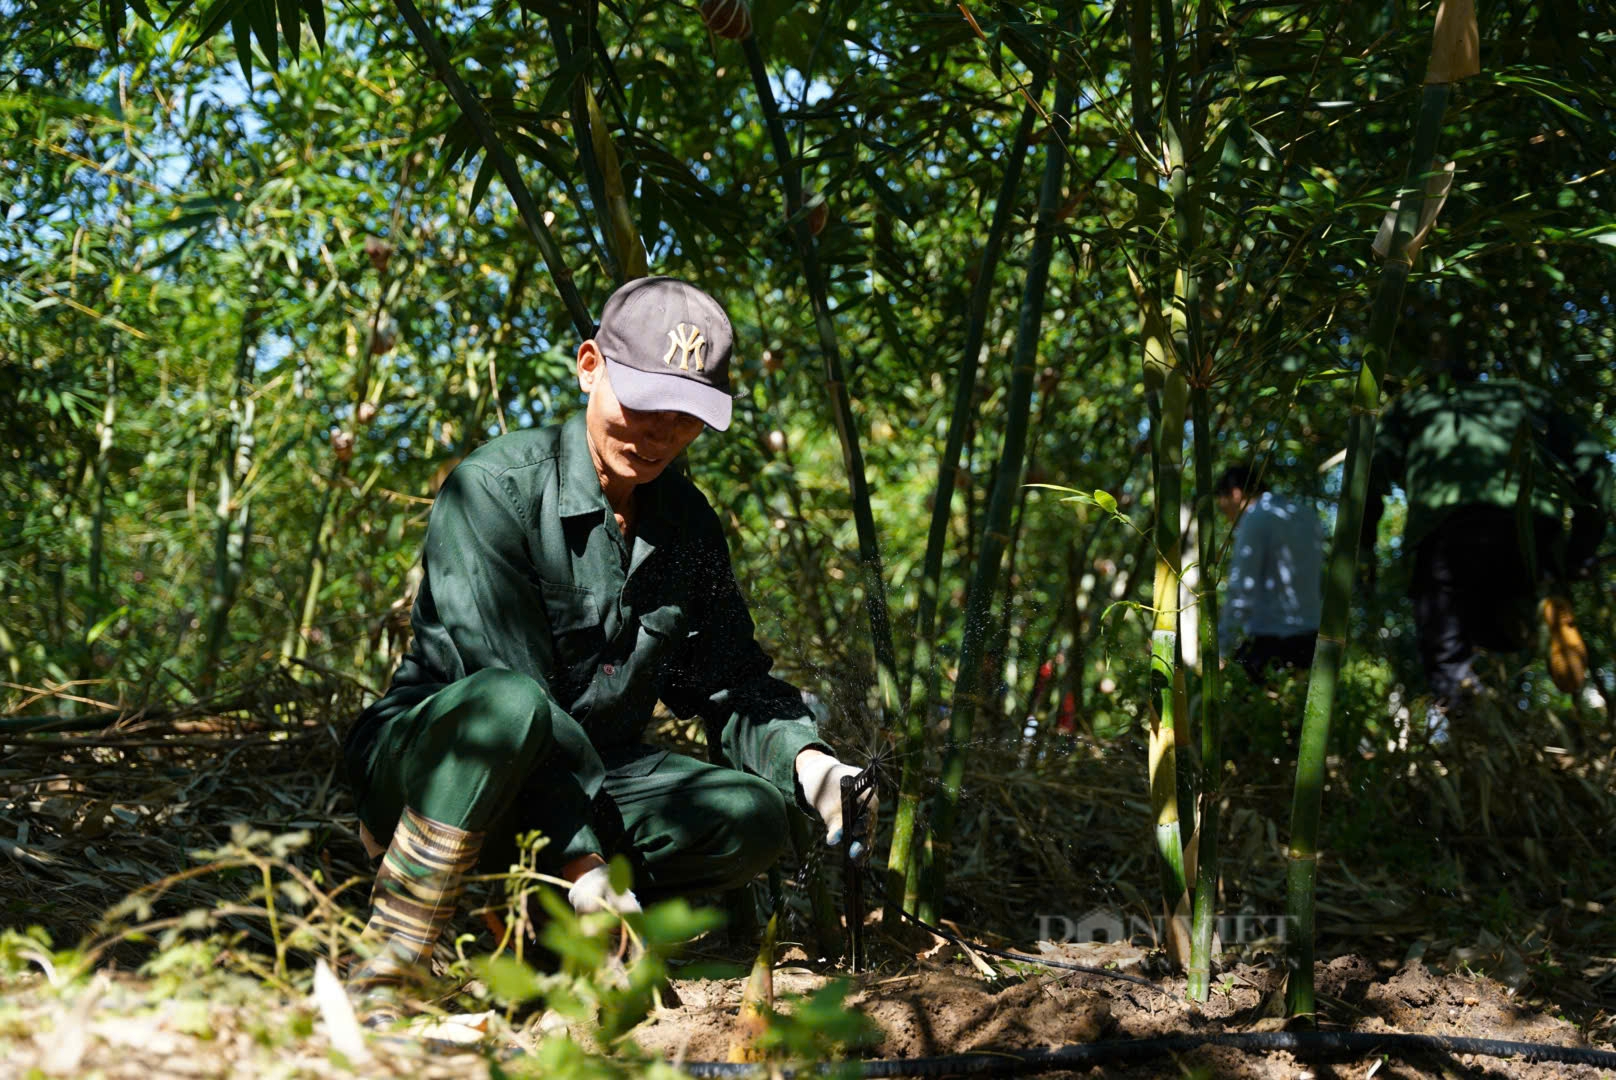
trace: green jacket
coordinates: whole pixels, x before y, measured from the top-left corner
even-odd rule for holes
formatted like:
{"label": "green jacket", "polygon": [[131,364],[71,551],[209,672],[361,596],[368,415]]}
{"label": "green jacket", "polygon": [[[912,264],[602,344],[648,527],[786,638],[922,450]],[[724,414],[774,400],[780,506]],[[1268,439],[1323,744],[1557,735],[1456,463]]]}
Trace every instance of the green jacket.
{"label": "green jacket", "polygon": [[730,764],[766,778],[795,804],[795,755],[809,745],[827,750],[800,692],[768,674],[772,662],[754,640],[754,625],[737,586],[719,520],[705,498],[686,478],[670,470],[637,491],[637,529],[631,545],[622,535],[597,479],[581,413],[560,425],[498,437],[473,452],[451,474],[432,507],[422,559],[425,574],[412,611],[413,643],[384,696],[363,713],[347,741],[349,760],[362,758],[380,725],[449,684],[485,668],[507,669],[533,677],[583,728],[607,765],[635,756],[658,699],[682,719],[699,715]]}
{"label": "green jacket", "polygon": [[1411,548],[1431,533],[1456,507],[1488,504],[1515,511],[1526,519],[1540,515],[1560,523],[1567,508],[1574,513],[1565,559],[1572,570],[1592,557],[1605,528],[1611,505],[1611,472],[1604,445],[1569,418],[1547,391],[1515,380],[1501,379],[1466,383],[1445,391],[1425,386],[1402,394],[1387,410],[1378,429],[1368,525],[1378,522],[1381,498],[1390,482],[1402,487],[1409,501],[1404,544]]}

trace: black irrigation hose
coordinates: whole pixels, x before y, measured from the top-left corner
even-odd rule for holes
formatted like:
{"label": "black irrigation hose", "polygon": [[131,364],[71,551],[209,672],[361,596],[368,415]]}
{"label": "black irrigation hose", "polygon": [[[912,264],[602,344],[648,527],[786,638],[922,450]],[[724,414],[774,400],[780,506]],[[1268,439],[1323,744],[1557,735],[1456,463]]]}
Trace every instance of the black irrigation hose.
{"label": "black irrigation hose", "polygon": [[[1006,1077],[1148,1060],[1215,1045],[1247,1053],[1291,1052],[1299,1055],[1357,1057],[1381,1054],[1406,1058],[1420,1052],[1474,1055],[1616,1068],[1616,1052],[1576,1047],[1475,1038],[1391,1033],[1330,1032],[1272,1032],[1264,1033],[1210,1033],[1067,1045],[1053,1049],[971,1053],[921,1058],[856,1061],[777,1070],[782,1078],[817,1075],[843,1070],[864,1078],[923,1077]],[[771,1067],[752,1063],[684,1062],[675,1067],[699,1080],[768,1076]]]}

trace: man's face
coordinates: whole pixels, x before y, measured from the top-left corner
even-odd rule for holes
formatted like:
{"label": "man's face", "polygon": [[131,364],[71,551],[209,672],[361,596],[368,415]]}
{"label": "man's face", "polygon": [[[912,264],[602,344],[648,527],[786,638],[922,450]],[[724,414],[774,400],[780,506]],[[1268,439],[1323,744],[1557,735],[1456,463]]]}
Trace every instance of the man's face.
{"label": "man's face", "polygon": [[580,348],[577,362],[579,385],[589,396],[585,419],[592,453],[605,481],[625,481],[637,486],[655,480],[667,465],[694,441],[706,426],[699,418],[672,410],[649,411],[631,410],[621,404],[613,391],[603,360],[593,341],[586,341]]}
{"label": "man's face", "polygon": [[1221,493],[1216,496],[1219,509],[1230,523],[1236,522],[1245,506],[1245,491],[1237,487],[1227,492]]}

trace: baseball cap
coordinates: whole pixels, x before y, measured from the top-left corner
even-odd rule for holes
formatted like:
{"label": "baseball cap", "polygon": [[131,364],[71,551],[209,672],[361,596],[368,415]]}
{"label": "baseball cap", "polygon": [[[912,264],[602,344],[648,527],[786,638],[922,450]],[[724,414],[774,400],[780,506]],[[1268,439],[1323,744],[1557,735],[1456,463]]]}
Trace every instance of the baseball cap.
{"label": "baseball cap", "polygon": [[733,343],[732,326],[719,303],[697,287],[670,277],[658,276],[634,279],[617,288],[604,305],[595,340],[607,367],[614,394],[626,408],[645,411],[672,410],[695,416],[715,430],[726,431],[733,415],[728,372]]}

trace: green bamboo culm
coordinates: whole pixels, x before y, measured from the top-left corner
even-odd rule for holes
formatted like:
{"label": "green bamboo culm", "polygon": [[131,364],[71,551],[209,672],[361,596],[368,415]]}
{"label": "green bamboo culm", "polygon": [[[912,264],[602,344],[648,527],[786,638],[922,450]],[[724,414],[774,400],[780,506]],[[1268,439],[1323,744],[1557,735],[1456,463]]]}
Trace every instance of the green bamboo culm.
{"label": "green bamboo culm", "polygon": [[[896,660],[886,599],[886,585],[859,440],[842,367],[839,346],[815,244],[806,215],[796,213],[793,232],[813,308],[833,420],[842,451],[858,541],[866,611],[870,626],[883,720],[897,716],[899,686]],[[755,34],[741,42],[771,139],[785,190],[787,207],[803,207],[801,180]]]}
{"label": "green bamboo culm", "polygon": [[[1183,695],[1176,692],[1185,677],[1181,647],[1174,676],[1174,712],[1170,726],[1176,747],[1186,751],[1187,762],[1177,762],[1179,816],[1190,820],[1193,851],[1184,852],[1186,862],[1193,856],[1194,895],[1191,899],[1186,993],[1189,1000],[1206,1001],[1209,991],[1218,876],[1217,835],[1221,753],[1217,619],[1216,514],[1213,491],[1211,385],[1214,372],[1203,329],[1197,252],[1203,241],[1203,213],[1190,159],[1202,153],[1208,108],[1196,88],[1205,64],[1211,6],[1197,5],[1197,27],[1182,81],[1170,51],[1167,67],[1163,133],[1169,171],[1167,186],[1173,209],[1176,266],[1170,328],[1180,369],[1188,373],[1196,487],[1197,548],[1196,561],[1200,576],[1198,638],[1201,679],[1200,746],[1196,747],[1190,736],[1190,717]],[[1169,49],[1177,49],[1170,4],[1162,3],[1160,15]],[[1161,438],[1172,437],[1181,456],[1182,413],[1170,429],[1164,416]],[[1174,553],[1182,563],[1182,541],[1177,535],[1180,519],[1176,511],[1167,525],[1176,533]],[[1183,93],[1186,82],[1191,90],[1190,107],[1184,108]],[[1175,472],[1182,502],[1182,462]],[[1173,460],[1165,447],[1159,461]],[[1173,600],[1181,593],[1174,583]]]}
{"label": "green bamboo culm", "polygon": [[213,578],[208,603],[207,629],[199,685],[205,690],[212,690],[219,672],[221,652],[229,636],[229,618],[245,568],[252,507],[250,493],[242,490],[250,468],[254,446],[253,425],[256,401],[249,388],[258,352],[259,323],[261,314],[260,283],[264,259],[256,257],[251,264],[229,407],[229,418],[221,430],[216,456],[217,465],[216,522]]}
{"label": "green bamboo culm", "polygon": [[[1169,951],[1179,963],[1184,959],[1175,919],[1189,896],[1181,832],[1177,745],[1185,719],[1178,708],[1178,615],[1182,441],[1188,387],[1163,315],[1151,266],[1155,260],[1155,237],[1141,216],[1130,273],[1141,309],[1143,374],[1147,391],[1160,399],[1150,410],[1150,438],[1156,507],[1153,538],[1157,559],[1152,592],[1153,623],[1150,644],[1148,787],[1160,866],[1162,895],[1169,922]],[[1152,92],[1155,42],[1150,5],[1138,2],[1130,10],[1132,120],[1135,140],[1135,175],[1141,189],[1158,187],[1160,179],[1152,149],[1159,141]],[[1162,34],[1171,34],[1170,8],[1163,16]]]}
{"label": "green bamboo culm", "polygon": [[519,166],[500,141],[486,110],[455,69],[449,53],[412,0],[395,0],[396,9],[457,106],[476,132],[487,156],[504,182],[532,239],[538,247],[557,291],[572,320],[576,332],[583,338],[594,337],[595,319],[575,287],[573,275],[522,178]]}
{"label": "green bamboo culm", "polygon": [[1305,702],[1293,802],[1287,876],[1288,1013],[1296,1017],[1315,1015],[1314,978],[1315,895],[1321,806],[1327,744],[1347,632],[1350,598],[1356,565],[1384,373],[1411,265],[1408,248],[1418,226],[1424,200],[1425,178],[1432,170],[1450,87],[1446,81],[1426,84],[1421,100],[1412,158],[1399,193],[1399,207],[1391,248],[1377,282],[1369,331],[1352,400],[1345,469],[1325,584],[1318,639]]}
{"label": "green bamboo culm", "polygon": [[[331,547],[338,525],[337,501],[353,458],[334,454],[330,465],[303,574],[303,594],[297,621],[289,624],[281,646],[281,664],[306,658],[324,581]],[[403,293],[409,262],[402,253],[396,253],[378,273],[376,296],[369,313],[368,327],[349,389],[353,419],[349,432],[357,440],[360,429],[358,414],[370,396],[375,345],[384,313],[396,309]],[[399,196],[392,208],[390,235],[398,235],[409,199],[412,158],[406,157],[400,168]],[[306,669],[293,667],[294,678],[306,674]]]}
{"label": "green bamboo culm", "polygon": [[1036,230],[1020,310],[1007,404],[1005,435],[976,564],[968,592],[958,675],[953,696],[941,784],[934,803],[930,834],[931,858],[922,887],[921,918],[934,922],[944,889],[967,751],[977,707],[984,646],[992,629],[990,615],[1023,467],[1039,343],[1066,153],[1064,133],[1075,95],[1069,84],[1058,80],[1040,192]]}
{"label": "green bamboo culm", "polygon": [[[901,919],[901,913],[916,914],[918,899],[914,838],[919,812],[924,764],[926,718],[937,695],[936,609],[958,465],[971,416],[993,281],[1004,242],[1012,223],[1027,152],[1038,109],[1030,102],[1023,112],[1006,164],[970,299],[967,335],[956,378],[954,399],[944,451],[938,467],[938,479],[923,566],[904,712],[904,730],[900,753],[901,777],[887,871],[887,919]],[[1042,96],[1045,78],[1041,72],[1029,92],[1035,102]]]}
{"label": "green bamboo culm", "polygon": [[[110,489],[111,458],[114,450],[119,392],[118,352],[115,344],[109,344],[105,363],[106,379],[106,394],[101,418],[96,430],[97,450],[94,469],[94,511],[91,528],[88,574],[89,589],[97,604],[102,594],[107,508]],[[80,678],[90,679],[93,642],[87,642],[84,660],[85,668]],[[86,622],[94,626],[101,614],[94,606],[87,610]]]}
{"label": "green bamboo culm", "polygon": [[1163,383],[1160,416],[1153,433],[1157,446],[1155,543],[1157,558],[1152,594],[1153,624],[1150,641],[1151,672],[1149,685],[1151,717],[1148,779],[1157,846],[1161,859],[1163,898],[1169,918],[1176,914],[1188,891],[1180,822],[1180,797],[1177,755],[1184,718],[1181,714],[1178,687],[1178,637],[1182,539],[1179,518],[1182,495],[1182,434],[1186,416],[1187,384],[1183,372],[1175,365],[1168,372]]}
{"label": "green bamboo culm", "polygon": [[1199,786],[1201,794],[1191,936],[1186,995],[1192,1001],[1206,1001],[1210,991],[1211,960],[1219,871],[1218,841],[1219,815],[1223,769],[1218,627],[1218,565],[1215,540],[1216,512],[1212,458],[1210,393],[1203,380],[1210,375],[1209,365],[1202,368],[1203,381],[1190,391],[1197,498],[1197,562],[1200,578],[1198,605],[1199,649],[1201,668],[1200,722],[1202,771]]}

